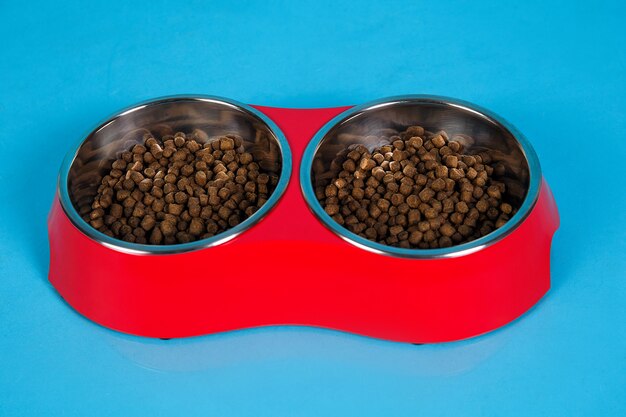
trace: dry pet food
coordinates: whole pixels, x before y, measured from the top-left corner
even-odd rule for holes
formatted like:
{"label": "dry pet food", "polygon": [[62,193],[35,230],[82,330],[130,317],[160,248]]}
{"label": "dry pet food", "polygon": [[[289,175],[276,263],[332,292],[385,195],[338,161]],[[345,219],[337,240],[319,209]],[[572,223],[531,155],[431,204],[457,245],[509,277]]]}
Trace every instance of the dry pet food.
{"label": "dry pet food", "polygon": [[184,243],[211,237],[237,225],[255,213],[268,199],[278,182],[277,175],[266,173],[255,160],[254,155],[245,151],[242,138],[237,135],[228,135],[209,141],[204,132],[196,131],[188,135],[182,132],[157,138],[149,134],[144,135],[144,144],[137,144],[113,161],[109,172],[103,177],[89,213],[85,218],[94,228],[110,236],[129,242],[154,245]]}
{"label": "dry pet food", "polygon": [[384,139],[384,145],[370,151],[363,145],[352,146],[338,156],[331,165],[337,167],[335,176],[315,188],[316,196],[327,214],[350,231],[375,242],[392,246],[423,249],[448,247],[477,239],[504,225],[516,212],[517,208],[507,198],[507,190],[504,182],[496,180],[505,174],[505,165],[494,162],[487,151],[474,154],[464,153],[463,136],[451,141],[445,131],[432,133],[419,126],[411,126],[403,132]]}

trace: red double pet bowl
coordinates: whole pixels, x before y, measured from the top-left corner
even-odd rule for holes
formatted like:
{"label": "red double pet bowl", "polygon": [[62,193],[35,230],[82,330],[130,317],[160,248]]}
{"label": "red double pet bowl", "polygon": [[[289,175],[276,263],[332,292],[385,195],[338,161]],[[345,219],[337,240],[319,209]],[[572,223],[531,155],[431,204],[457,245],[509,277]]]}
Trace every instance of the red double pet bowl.
{"label": "red double pet bowl", "polygon": [[[465,102],[434,96],[394,97],[351,108],[313,109],[285,109],[249,106],[219,97],[170,97],[147,102],[122,111],[97,127],[68,155],[61,170],[58,194],[49,217],[50,261],[49,279],[64,299],[81,314],[106,327],[135,335],[164,338],[185,337],[265,325],[288,324],[319,326],[391,340],[418,343],[453,341],[479,335],[511,322],[532,307],[550,288],[550,244],[559,222],[554,199],[542,175],[537,156],[525,138],[506,121],[484,109]],[[487,149],[496,153],[518,184],[519,211],[505,225],[478,240],[444,249],[405,249],[378,244],[351,233],[328,217],[315,197],[314,184],[329,168],[339,149],[368,140],[366,134],[390,127],[400,128],[419,123],[429,129],[472,136],[474,143],[469,150]],[[145,131],[167,133],[170,129],[186,131],[201,129],[211,137],[235,132],[245,138],[244,148],[276,170],[280,182],[264,206],[244,222],[215,237],[184,244],[157,246],[124,242],[100,233],[83,220],[102,178],[117,155],[141,141]]]}

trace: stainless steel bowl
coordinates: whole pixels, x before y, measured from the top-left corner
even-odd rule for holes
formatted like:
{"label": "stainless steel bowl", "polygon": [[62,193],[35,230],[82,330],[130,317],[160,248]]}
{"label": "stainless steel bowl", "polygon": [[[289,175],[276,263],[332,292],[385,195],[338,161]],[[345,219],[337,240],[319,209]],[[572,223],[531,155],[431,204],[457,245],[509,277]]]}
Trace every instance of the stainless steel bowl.
{"label": "stainless steel bowl", "polygon": [[[502,118],[487,110],[470,103],[445,97],[420,95],[411,95],[387,98],[354,107],[342,113],[326,124],[314,137],[305,150],[300,171],[300,177],[303,194],[312,211],[329,229],[348,242],[364,249],[383,254],[424,259],[458,256],[474,252],[494,243],[511,233],[528,215],[538,199],[542,175],[537,155],[530,144],[520,132]],[[505,225],[476,240],[447,248],[435,249],[406,249],[376,243],[351,232],[337,223],[325,212],[315,196],[314,187],[335,175],[339,167],[331,162],[352,146],[365,145],[370,151],[386,143],[380,137],[416,124],[420,125],[433,132],[444,130],[451,136],[464,135],[466,153],[476,153],[486,151],[506,167],[506,178],[501,179],[507,182],[509,197],[520,209]]]}
{"label": "stainless steel bowl", "polygon": [[[94,240],[108,247],[125,252],[150,254],[179,253],[214,246],[232,239],[256,223],[274,207],[286,189],[292,168],[292,159],[289,146],[282,132],[268,117],[250,106],[227,99],[209,96],[174,96],[161,98],[141,103],[119,112],[100,124],[69,152],[61,168],[58,188],[62,207],[75,226]],[[142,142],[144,133],[151,132],[156,135],[172,134],[178,131],[190,132],[198,128],[208,134],[208,141],[221,135],[232,133],[240,135],[244,140],[244,148],[255,156],[261,167],[279,175],[279,182],[267,202],[253,215],[238,225],[212,237],[184,244],[166,245],[153,245],[129,243],[103,234],[84,221],[82,216],[89,211],[92,200],[103,177],[111,167],[111,163],[122,152],[130,149],[134,144]]]}

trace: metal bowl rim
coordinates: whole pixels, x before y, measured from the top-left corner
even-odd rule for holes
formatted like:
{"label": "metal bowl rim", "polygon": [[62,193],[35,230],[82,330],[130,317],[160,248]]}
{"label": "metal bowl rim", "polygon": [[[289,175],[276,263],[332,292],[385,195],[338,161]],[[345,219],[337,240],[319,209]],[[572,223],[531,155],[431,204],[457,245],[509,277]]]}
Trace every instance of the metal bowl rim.
{"label": "metal bowl rim", "polygon": [[[140,255],[175,254],[195,251],[217,246],[233,239],[252,227],[268,214],[276,205],[287,189],[292,169],[292,154],[288,143],[284,134],[270,118],[260,111],[250,106],[228,98],[209,95],[183,95],[177,95],[160,97],[143,101],[125,108],[108,117],[98,124],[70,149],[63,161],[58,180],[58,195],[62,208],[72,223],[84,234],[96,242],[111,249],[126,253]],[[182,244],[162,245],[138,244],[111,237],[95,229],[79,215],[70,199],[68,187],[69,171],[81,147],[89,137],[119,118],[131,113],[153,106],[178,102],[207,102],[222,105],[246,113],[264,123],[276,138],[281,152],[282,165],[278,182],[274,191],[260,209],[240,224],[212,237]]]}
{"label": "metal bowl rim", "polygon": [[[347,109],[326,123],[314,136],[305,149],[300,168],[300,177],[301,189],[305,200],[309,207],[322,224],[345,241],[358,247],[378,254],[415,259],[436,259],[462,256],[479,251],[496,243],[509,235],[521,225],[533,209],[538,199],[542,180],[542,174],[538,156],[530,143],[520,131],[502,117],[484,108],[469,102],[444,96],[416,94],[386,97]],[[518,211],[505,225],[478,239],[466,243],[445,248],[431,249],[409,249],[390,246],[371,241],[351,232],[336,222],[326,213],[317,199],[313,188],[311,171],[314,157],[326,136],[332,129],[357,117],[363,117],[367,112],[399,104],[421,104],[446,106],[472,113],[508,132],[518,143],[529,167],[529,183],[527,193]]]}

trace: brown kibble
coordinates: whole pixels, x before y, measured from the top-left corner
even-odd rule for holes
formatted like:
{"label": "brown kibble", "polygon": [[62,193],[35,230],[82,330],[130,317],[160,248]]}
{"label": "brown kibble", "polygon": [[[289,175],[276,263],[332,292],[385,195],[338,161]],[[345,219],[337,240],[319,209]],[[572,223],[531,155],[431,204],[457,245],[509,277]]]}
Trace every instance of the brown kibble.
{"label": "brown kibble", "polygon": [[132,243],[135,243],[136,241],[136,236],[131,233],[129,233],[122,236],[122,240]]}
{"label": "brown kibble", "polygon": [[362,200],[364,197],[364,190],[360,188],[354,188],[352,191],[351,195],[357,200]]}
{"label": "brown kibble", "polygon": [[368,211],[371,217],[375,219],[376,219],[382,214],[382,210],[377,206],[375,205],[371,205]]}
{"label": "brown kibble", "polygon": [[173,161],[185,161],[187,157],[187,152],[181,149],[180,149],[176,151],[175,151],[171,158],[172,158]]}
{"label": "brown kibble", "polygon": [[453,168],[449,170],[449,176],[452,180],[456,181],[464,177],[464,173],[460,169],[454,168]]}
{"label": "brown kibble", "polygon": [[377,233],[375,229],[376,228],[370,227],[364,231],[365,237],[371,240],[375,239],[377,237]]}
{"label": "brown kibble", "polygon": [[443,147],[446,143],[446,141],[442,135],[436,135],[431,139],[431,143],[436,147],[439,148]]}
{"label": "brown kibble", "polygon": [[414,149],[416,150],[423,146],[423,141],[421,137],[417,136],[414,136],[409,139],[408,144],[410,146]]}
{"label": "brown kibble", "polygon": [[179,243],[188,243],[192,241],[193,239],[193,237],[189,234],[183,231],[180,231],[175,235],[178,242]]}
{"label": "brown kibble", "polygon": [[333,184],[329,184],[325,189],[325,195],[327,198],[330,197],[336,197],[338,192],[338,190],[337,186]]}
{"label": "brown kibble", "polygon": [[487,217],[491,220],[495,220],[499,215],[500,214],[497,208],[493,207],[490,207],[487,211]]}
{"label": "brown kibble", "polygon": [[448,167],[444,165],[438,165],[435,170],[435,176],[438,178],[447,178],[448,176]]}
{"label": "brown kibble", "polygon": [[407,163],[402,170],[403,174],[407,177],[412,178],[417,174],[417,170],[413,164],[411,163]]}
{"label": "brown kibble", "polygon": [[378,208],[379,208],[384,212],[388,211],[391,205],[390,201],[386,199],[382,198],[384,199],[379,199],[376,204],[377,204]]}
{"label": "brown kibble", "polygon": [[360,169],[364,171],[369,171],[376,167],[376,162],[372,159],[365,157],[361,159],[359,166]]}
{"label": "brown kibble", "polygon": [[402,160],[406,159],[406,153],[398,149],[395,149],[392,153],[392,157],[393,161],[398,162],[402,161]]}
{"label": "brown kibble", "polygon": [[99,229],[103,227],[104,226],[104,222],[103,218],[97,218],[95,219],[90,221],[91,226],[95,228],[95,229]]}
{"label": "brown kibble", "polygon": [[160,229],[163,235],[167,237],[172,236],[176,233],[177,230],[175,225],[172,223],[168,221],[164,221],[160,223]]}
{"label": "brown kibble", "polygon": [[163,199],[159,198],[158,198],[152,203],[151,207],[153,211],[158,213],[163,211],[165,207],[165,202]]}
{"label": "brown kibble", "polygon": [[139,190],[140,190],[145,193],[146,192],[150,191],[152,189],[153,183],[152,179],[148,178],[144,178],[146,179],[141,180],[138,185]]}
{"label": "brown kibble", "polygon": [[239,160],[241,164],[247,165],[253,162],[254,160],[252,154],[245,152],[240,155]]}
{"label": "brown kibble", "polygon": [[132,208],[136,204],[136,200],[133,198],[129,196],[122,202],[123,207],[126,208]]}
{"label": "brown kibble", "polygon": [[385,160],[385,156],[380,153],[376,153],[372,154],[372,159],[379,165],[381,165]]}
{"label": "brown kibble", "polygon": [[[144,143],[135,145],[111,163],[111,169],[102,179],[102,184],[92,202],[89,220],[100,229],[100,219],[106,219],[106,227],[102,230],[114,237],[139,243],[166,244],[195,240],[209,233],[218,233],[241,222],[267,201],[279,181],[273,167],[268,171],[260,167],[252,154],[243,152],[244,139],[237,135],[228,135],[210,143],[207,134],[196,129],[188,138],[183,132],[163,136],[160,141],[150,134],[144,134]],[[206,234],[204,222],[199,228],[197,223],[207,221],[218,212],[217,222],[207,226]]]}
{"label": "brown kibble", "polygon": [[126,168],[127,162],[122,159],[117,159],[119,160],[115,160],[112,164],[112,169],[117,170],[123,170]]}
{"label": "brown kibble", "polygon": [[143,174],[140,173],[142,172],[132,170],[127,172],[126,178],[132,180],[135,184],[139,184],[144,178]]}
{"label": "brown kibble", "polygon": [[442,236],[439,238],[438,245],[441,248],[449,247],[452,246],[453,242],[451,238],[447,236]]}
{"label": "brown kibble", "polygon": [[434,219],[438,216],[438,212],[433,207],[429,207],[424,210],[424,216],[428,219]]}
{"label": "brown kibble", "polygon": [[145,153],[146,151],[146,147],[140,144],[134,145],[131,152],[134,154],[138,154],[141,155]]}
{"label": "brown kibble", "polygon": [[412,209],[408,211],[407,217],[408,225],[414,225],[418,223],[421,219],[421,214],[419,210],[416,209]]}
{"label": "brown kibble", "polygon": [[422,202],[426,202],[426,203],[430,201],[430,199],[434,197],[436,193],[431,189],[429,188],[425,188],[421,191],[420,191],[418,195]]}
{"label": "brown kibble", "polygon": [[325,206],[325,211],[328,215],[332,216],[338,213],[339,213],[339,205],[335,204],[330,204]]}
{"label": "brown kibble", "polygon": [[408,240],[411,245],[415,245],[419,244],[422,240],[423,238],[423,234],[421,231],[417,230],[410,233]]}
{"label": "brown kibble", "polygon": [[160,228],[156,227],[158,228],[153,228],[148,240],[150,244],[155,245],[161,244],[161,243],[163,239],[163,234]]}
{"label": "brown kibble", "polygon": [[92,211],[89,216],[91,220],[94,220],[102,217],[106,214],[105,213],[104,209],[100,208],[99,208]]}
{"label": "brown kibble", "polygon": [[129,179],[124,179],[122,182],[122,186],[124,190],[131,191],[135,188],[135,183],[132,179],[128,178]]}
{"label": "brown kibble", "polygon": [[200,217],[201,215],[201,207],[198,203],[198,205],[189,205],[188,211],[190,216],[195,217]]}
{"label": "brown kibble", "polygon": [[180,148],[184,146],[185,142],[185,135],[183,134],[178,134],[181,132],[178,132],[175,136],[173,140],[173,144],[178,148]]}
{"label": "brown kibble", "polygon": [[232,210],[224,206],[221,206],[218,210],[218,215],[221,219],[226,220],[229,218],[232,212]]}
{"label": "brown kibble", "polygon": [[407,136],[423,136],[425,131],[424,128],[418,125],[414,125],[416,126],[411,126],[407,128],[406,133]]}
{"label": "brown kibble", "polygon": [[413,186],[408,182],[402,182],[399,187],[398,190],[401,194],[405,196],[405,197],[410,195],[411,194],[413,190]]}
{"label": "brown kibble", "polygon": [[389,228],[389,232],[392,236],[396,236],[405,229],[402,228],[404,227],[398,226],[393,226]]}
{"label": "brown kibble", "polygon": [[188,164],[181,166],[180,172],[182,175],[187,177],[191,175],[195,172],[194,167]]}
{"label": "brown kibble", "polygon": [[495,225],[496,228],[499,228],[503,226],[507,223],[508,219],[501,217],[499,217],[496,222]]}
{"label": "brown kibble", "polygon": [[194,236],[198,236],[204,232],[205,228],[203,221],[199,218],[193,218],[190,223],[189,228],[189,233],[193,235]]}
{"label": "brown kibble", "polygon": [[423,233],[423,240],[426,242],[430,242],[434,241],[437,237],[434,231],[432,230],[427,230],[427,231]]}
{"label": "brown kibble", "polygon": [[145,211],[144,207],[142,203],[139,203],[134,206],[132,213],[133,218],[134,217],[141,218],[145,215]]}
{"label": "brown kibble", "polygon": [[[174,194],[174,200],[176,204],[180,205],[184,205],[188,201],[189,197],[187,193],[182,191],[179,191]],[[176,213],[171,213],[174,214]]]}
{"label": "brown kibble", "polygon": [[219,143],[220,150],[225,151],[232,150],[235,148],[235,144],[234,139],[233,139],[229,137],[222,137],[224,138],[220,138]]}
{"label": "brown kibble", "polygon": [[476,208],[480,213],[484,213],[488,210],[489,206],[489,203],[484,199],[480,199],[476,204]]}
{"label": "brown kibble", "polygon": [[[141,161],[137,160],[130,166],[129,171],[136,171],[138,172],[143,170],[143,165]],[[144,155],[144,159],[147,155],[147,153],[145,157]]]}
{"label": "brown kibble", "polygon": [[347,159],[342,165],[343,169],[348,172],[353,172],[356,170],[356,166],[354,161],[351,159]]}
{"label": "brown kibble", "polygon": [[264,173],[260,173],[257,178],[257,180],[258,184],[265,185],[269,183],[270,179],[269,175],[268,175]]}
{"label": "brown kibble", "polygon": [[194,178],[195,181],[197,185],[204,186],[207,182],[207,176],[205,172],[203,171],[197,171]]}
{"label": "brown kibble", "polygon": [[397,193],[396,193],[391,196],[391,204],[395,206],[399,206],[401,204],[405,201],[405,199],[404,195]]}
{"label": "brown kibble", "polygon": [[170,214],[177,216],[181,214],[182,212],[184,207],[180,204],[170,203],[167,207],[167,212]]}
{"label": "brown kibble", "polygon": [[469,210],[469,208],[466,202],[462,201],[461,201],[457,203],[455,207],[456,211],[462,214],[464,214],[468,212]]}
{"label": "brown kibble", "polygon": [[456,232],[456,229],[449,223],[444,223],[439,229],[440,233],[445,236],[450,237]]}
{"label": "brown kibble", "polygon": [[[339,153],[331,165],[339,169],[316,185],[316,196],[326,211],[336,222],[369,239],[385,244],[408,248],[428,249],[471,241],[505,224],[515,211],[505,185],[508,173],[501,158],[492,158],[488,150],[481,150],[479,155],[462,154],[463,145],[456,140],[449,141],[446,132],[429,133],[419,126],[411,126],[403,132],[378,133],[367,139],[368,143],[379,141],[387,144],[371,151],[361,145],[352,146],[349,151]],[[225,136],[211,142],[208,136],[178,132],[172,136],[166,135],[159,140],[149,134],[144,136],[144,143],[136,145],[111,163],[111,169],[103,178],[89,210],[89,220],[102,231],[118,238],[140,243],[173,244],[212,236],[238,224],[264,204],[278,182],[278,174],[261,168],[252,153],[244,152],[243,143],[250,140],[234,135]],[[457,135],[463,143],[475,143],[464,135]],[[259,156],[264,158],[264,150],[259,150]]]}
{"label": "brown kibble", "polygon": [[460,151],[462,147],[460,143],[457,141],[453,140],[448,143],[448,147],[454,152],[460,152]]}
{"label": "brown kibble", "polygon": [[[173,154],[175,151],[175,149],[172,144],[172,146],[167,146],[166,144],[166,146],[163,150],[162,155],[161,153],[162,158],[170,158]],[[167,164],[168,163],[164,164],[167,165]]]}
{"label": "brown kibble", "polygon": [[493,185],[492,185],[487,188],[487,194],[491,197],[498,199],[502,198],[501,197],[501,193],[500,190],[497,186]]}
{"label": "brown kibble", "polygon": [[457,168],[458,164],[458,157],[454,155],[446,155],[443,159],[444,162],[447,167],[452,168]]}
{"label": "brown kibble", "polygon": [[436,191],[441,191],[445,189],[446,187],[446,182],[441,178],[436,178],[431,185],[432,190]]}
{"label": "brown kibble", "polygon": [[381,181],[386,174],[384,169],[381,167],[376,167],[372,169],[372,173],[373,177],[379,181]]}
{"label": "brown kibble", "polygon": [[406,201],[410,208],[417,208],[421,202],[420,198],[417,198],[419,197],[415,195],[411,195],[407,197]]}
{"label": "brown kibble", "polygon": [[153,229],[156,223],[155,218],[150,215],[146,215],[142,220],[140,224],[142,228],[146,231],[149,231]]}
{"label": "brown kibble", "polygon": [[121,218],[123,213],[123,207],[120,205],[115,203],[110,206],[109,213],[116,218]]}
{"label": "brown kibble", "polygon": [[[362,146],[357,146],[347,153],[340,153],[330,166],[341,167],[334,178],[328,178],[322,186],[316,188],[316,196],[335,221],[366,238],[384,244],[402,247],[425,249],[450,246],[473,240],[494,229],[502,226],[515,211],[511,205],[502,201],[506,193],[505,181],[501,179],[507,172],[502,162],[493,162],[489,152],[483,151],[478,155],[463,154],[463,143],[472,144],[473,140],[465,135],[457,135],[454,140],[448,141],[448,135],[443,131],[433,134],[418,126],[412,126],[397,135],[378,137],[369,137],[363,140],[371,144],[377,141],[389,143],[369,152]],[[367,209],[360,206],[363,200]],[[499,180],[494,181],[493,174]]]}

